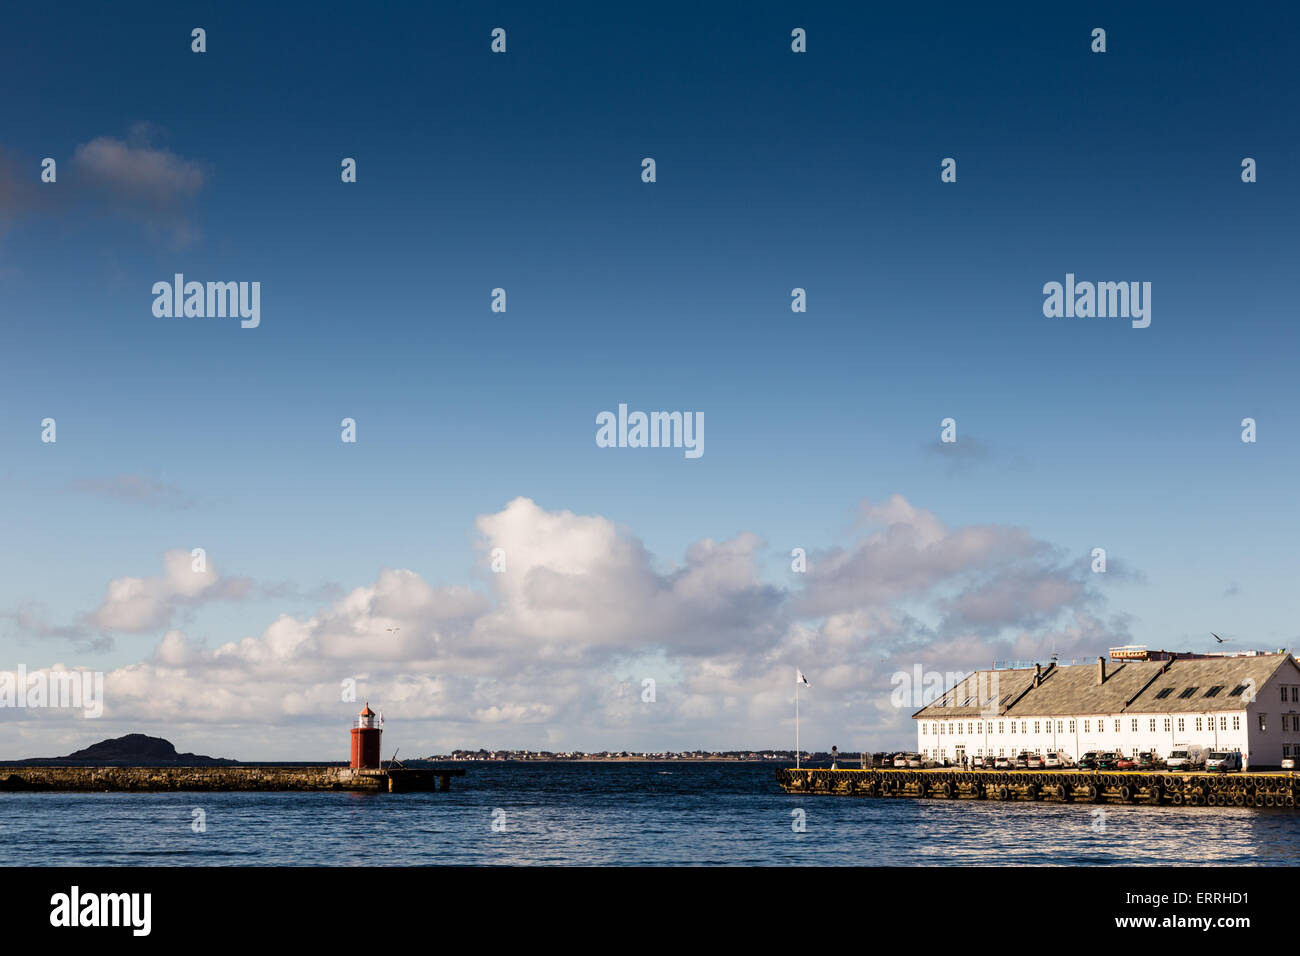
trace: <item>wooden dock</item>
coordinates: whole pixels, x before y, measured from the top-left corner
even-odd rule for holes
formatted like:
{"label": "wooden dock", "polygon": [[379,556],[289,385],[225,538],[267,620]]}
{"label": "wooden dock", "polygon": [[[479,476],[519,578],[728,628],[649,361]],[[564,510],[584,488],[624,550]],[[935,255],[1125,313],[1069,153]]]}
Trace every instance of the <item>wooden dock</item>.
{"label": "wooden dock", "polygon": [[1025,770],[997,771],[951,769],[837,769],[781,768],[776,771],[776,780],[786,792],[795,794],[956,799],[1042,801],[1195,806],[1276,807],[1294,809],[1300,792],[1300,778],[1291,772],[1176,772],[1059,770],[1049,771]]}

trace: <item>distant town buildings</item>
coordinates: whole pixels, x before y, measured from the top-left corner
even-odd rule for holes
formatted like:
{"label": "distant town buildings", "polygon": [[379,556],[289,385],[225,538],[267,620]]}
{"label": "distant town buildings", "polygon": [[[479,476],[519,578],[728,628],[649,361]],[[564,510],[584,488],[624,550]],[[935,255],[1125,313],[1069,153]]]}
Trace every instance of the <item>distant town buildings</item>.
{"label": "distant town buildings", "polygon": [[[763,750],[715,752],[711,751],[655,752],[604,751],[598,752],[570,751],[490,750],[480,749],[476,750],[454,750],[450,754],[432,755],[424,759],[432,761],[608,761],[627,760],[668,761],[683,760],[777,761],[794,761],[794,751]],[[804,759],[823,757],[828,755],[804,753]]]}

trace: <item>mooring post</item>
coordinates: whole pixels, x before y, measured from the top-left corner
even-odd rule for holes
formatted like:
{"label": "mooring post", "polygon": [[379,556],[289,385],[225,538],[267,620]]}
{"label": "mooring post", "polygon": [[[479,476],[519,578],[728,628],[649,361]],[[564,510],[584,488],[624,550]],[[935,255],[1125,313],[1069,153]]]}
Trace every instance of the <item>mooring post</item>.
{"label": "mooring post", "polygon": [[450,774],[442,774],[439,776],[440,784],[439,789],[444,792],[450,789]]}

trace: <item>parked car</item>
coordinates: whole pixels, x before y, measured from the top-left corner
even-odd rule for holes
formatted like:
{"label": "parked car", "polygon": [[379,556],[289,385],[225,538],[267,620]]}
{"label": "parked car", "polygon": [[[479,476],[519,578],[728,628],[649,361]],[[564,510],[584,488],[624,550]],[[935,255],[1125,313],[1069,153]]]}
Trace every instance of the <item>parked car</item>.
{"label": "parked car", "polygon": [[1167,768],[1171,771],[1189,771],[1204,768],[1204,751],[1201,747],[1193,745],[1177,746],[1171,751],[1167,761]]}
{"label": "parked car", "polygon": [[1292,770],[1296,769],[1297,758],[1292,756],[1282,757],[1281,768],[1285,770]]}
{"label": "parked car", "polygon": [[1099,752],[1091,751],[1086,753],[1079,759],[1078,766],[1082,769],[1094,770],[1098,768],[1098,764]]}
{"label": "parked car", "polygon": [[1206,770],[1226,772],[1241,771],[1242,767],[1240,751],[1212,751],[1208,756],[1206,762]]}
{"label": "parked car", "polygon": [[896,768],[907,768],[907,755],[903,753],[898,753],[893,759],[893,766]]}
{"label": "parked car", "polygon": [[1136,756],[1128,757],[1120,755],[1115,762],[1115,769],[1122,770],[1133,770],[1137,768],[1137,760]]}
{"label": "parked car", "polygon": [[998,756],[994,763],[995,769],[1002,770],[1008,770],[1013,769],[1014,763],[1012,759],[1004,756]]}
{"label": "parked car", "polygon": [[1097,755],[1096,762],[1096,769],[1101,770],[1109,770],[1118,769],[1118,763],[1120,759],[1119,753],[1111,752],[1102,752]]}
{"label": "parked car", "polygon": [[1153,752],[1142,752],[1137,755],[1137,769],[1142,770],[1155,770],[1164,769],[1164,764],[1157,753]]}
{"label": "parked car", "polygon": [[1022,752],[1014,758],[1014,769],[1028,769],[1029,763],[1028,765],[1029,754],[1025,752]]}
{"label": "parked car", "polygon": [[[906,755],[905,766],[909,768],[922,768],[923,762],[920,754],[914,753],[910,753]],[[945,759],[945,766],[947,762]]]}
{"label": "parked car", "polygon": [[1045,769],[1045,758],[1039,754],[1036,753],[1027,755],[1027,769]]}
{"label": "parked car", "polygon": [[971,758],[970,763],[971,769],[984,769],[985,763],[984,765],[985,757],[977,755]]}
{"label": "parked car", "polygon": [[1073,766],[1073,761],[1068,754],[1061,752],[1048,752],[1044,757],[1044,766],[1048,769],[1065,769]]}

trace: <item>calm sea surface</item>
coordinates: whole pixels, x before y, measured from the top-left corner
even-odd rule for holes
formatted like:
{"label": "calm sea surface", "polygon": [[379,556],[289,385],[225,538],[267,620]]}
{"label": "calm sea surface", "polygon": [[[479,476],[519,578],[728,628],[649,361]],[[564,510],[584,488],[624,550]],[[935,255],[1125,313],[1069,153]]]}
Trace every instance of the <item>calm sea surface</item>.
{"label": "calm sea surface", "polygon": [[[1300,864],[1300,811],[1105,806],[1104,829],[1094,830],[1094,806],[784,795],[776,785],[772,764],[596,764],[469,765],[448,793],[391,795],[254,793],[78,794],[0,794],[0,858],[5,865],[539,865],[852,865],[1051,864],[1063,865]],[[194,808],[205,811],[207,832],[193,833]],[[796,809],[806,813],[806,832],[792,832]]]}

